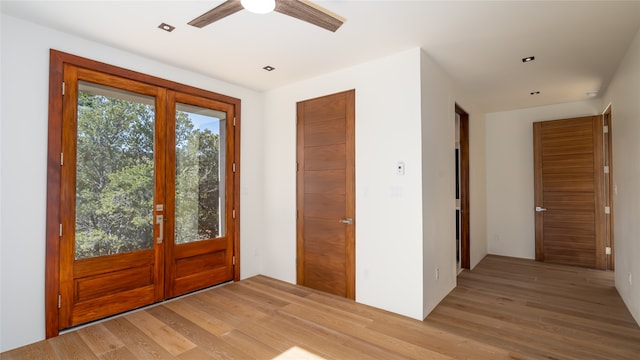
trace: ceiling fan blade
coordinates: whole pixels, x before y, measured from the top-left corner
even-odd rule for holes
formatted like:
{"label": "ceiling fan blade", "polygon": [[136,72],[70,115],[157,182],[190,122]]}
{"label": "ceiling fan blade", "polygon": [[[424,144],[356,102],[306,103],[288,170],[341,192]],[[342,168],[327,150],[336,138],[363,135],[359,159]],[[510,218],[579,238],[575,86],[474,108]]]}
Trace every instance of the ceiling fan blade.
{"label": "ceiling fan blade", "polygon": [[346,19],[308,0],[276,0],[276,4],[275,11],[287,15],[318,26],[328,30],[334,32],[346,21]]}
{"label": "ceiling fan blade", "polygon": [[223,3],[209,11],[192,20],[188,24],[196,27],[201,28],[221,19],[237,12],[243,9],[240,0],[228,0]]}

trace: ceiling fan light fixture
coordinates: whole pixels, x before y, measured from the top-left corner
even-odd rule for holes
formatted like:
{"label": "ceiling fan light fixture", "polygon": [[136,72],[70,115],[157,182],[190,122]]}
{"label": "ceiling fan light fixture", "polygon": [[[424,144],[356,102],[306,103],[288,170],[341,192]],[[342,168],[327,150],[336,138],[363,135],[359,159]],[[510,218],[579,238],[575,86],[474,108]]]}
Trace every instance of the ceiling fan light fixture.
{"label": "ceiling fan light fixture", "polygon": [[243,8],[253,13],[260,14],[265,14],[271,12],[275,9],[275,0],[241,0],[241,5],[242,3]]}

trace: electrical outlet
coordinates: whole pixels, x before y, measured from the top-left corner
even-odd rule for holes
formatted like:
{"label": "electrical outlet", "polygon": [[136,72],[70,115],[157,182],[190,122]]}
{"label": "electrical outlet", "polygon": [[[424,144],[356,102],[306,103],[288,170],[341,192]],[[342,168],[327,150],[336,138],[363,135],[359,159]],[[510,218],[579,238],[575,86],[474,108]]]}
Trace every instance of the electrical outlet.
{"label": "electrical outlet", "polygon": [[436,268],[435,271],[435,279],[438,280],[439,278],[439,268]]}
{"label": "electrical outlet", "polygon": [[628,281],[630,286],[633,285],[632,280],[632,274],[631,271],[628,275]]}

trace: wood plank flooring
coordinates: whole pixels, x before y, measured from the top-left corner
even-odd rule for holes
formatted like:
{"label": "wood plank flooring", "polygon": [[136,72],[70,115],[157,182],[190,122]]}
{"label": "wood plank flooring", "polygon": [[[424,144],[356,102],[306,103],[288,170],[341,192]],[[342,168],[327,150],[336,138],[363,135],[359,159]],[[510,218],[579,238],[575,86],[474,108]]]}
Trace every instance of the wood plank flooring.
{"label": "wood plank flooring", "polygon": [[260,276],[202,292],[102,322],[53,338],[0,354],[2,360],[25,359],[373,359],[640,359],[640,329],[626,309],[613,286],[613,273],[554,265],[507,257],[488,256],[471,272],[464,271],[458,278],[458,287],[447,296],[425,321],[417,321],[331,295]]}

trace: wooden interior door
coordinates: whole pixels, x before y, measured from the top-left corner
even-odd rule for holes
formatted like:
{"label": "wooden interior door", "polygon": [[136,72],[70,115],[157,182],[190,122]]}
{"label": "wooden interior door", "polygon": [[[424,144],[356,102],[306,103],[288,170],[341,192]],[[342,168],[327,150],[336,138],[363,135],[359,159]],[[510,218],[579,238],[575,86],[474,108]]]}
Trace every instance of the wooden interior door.
{"label": "wooden interior door", "polygon": [[235,230],[234,188],[236,172],[234,134],[234,107],[230,104],[187,94],[169,91],[168,112],[171,124],[168,128],[167,164],[166,249],[166,279],[165,296],[169,298],[227,281],[233,280],[233,245]]}
{"label": "wooden interior door", "polygon": [[165,124],[164,118],[156,115],[157,106],[164,107],[162,89],[142,83],[81,68],[65,65],[64,71],[65,89],[63,100],[62,149],[60,160],[62,183],[60,209],[60,286],[58,302],[61,329],[153,303],[162,299],[164,275],[163,244],[155,241],[160,236],[162,224],[154,224],[154,204],[164,202],[164,155],[156,150],[162,146],[161,139]]}
{"label": "wooden interior door", "polygon": [[598,116],[584,117],[533,123],[534,138],[535,214],[535,246],[536,260],[555,263],[600,269],[606,269],[606,260],[604,239],[603,166],[602,141],[603,131],[602,117]]}
{"label": "wooden interior door", "polygon": [[353,299],[355,298],[355,120],[355,90],[344,92],[297,103],[297,155],[298,161],[297,184],[297,283],[302,285]]}

